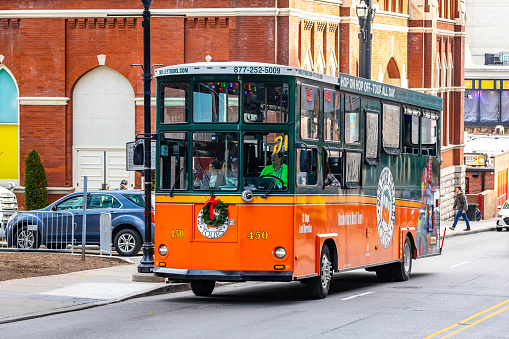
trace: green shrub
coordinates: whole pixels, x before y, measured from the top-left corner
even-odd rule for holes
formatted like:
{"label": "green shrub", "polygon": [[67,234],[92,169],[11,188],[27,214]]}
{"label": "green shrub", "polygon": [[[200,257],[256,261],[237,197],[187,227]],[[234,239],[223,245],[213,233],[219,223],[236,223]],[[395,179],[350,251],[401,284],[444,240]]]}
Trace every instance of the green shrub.
{"label": "green shrub", "polygon": [[47,179],[44,167],[41,161],[39,154],[33,148],[25,159],[25,205],[27,210],[39,209],[48,205]]}

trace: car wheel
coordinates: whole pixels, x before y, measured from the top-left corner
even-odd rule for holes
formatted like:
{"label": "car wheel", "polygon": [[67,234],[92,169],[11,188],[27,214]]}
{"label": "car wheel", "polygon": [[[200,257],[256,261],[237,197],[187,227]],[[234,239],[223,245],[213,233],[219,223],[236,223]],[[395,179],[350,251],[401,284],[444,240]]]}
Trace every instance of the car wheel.
{"label": "car wheel", "polygon": [[29,230],[29,226],[33,225],[25,225],[17,229],[16,240],[16,247],[22,249],[38,249],[40,245],[39,232],[36,230]]}
{"label": "car wheel", "polygon": [[213,280],[194,280],[196,281],[191,281],[191,288],[193,292],[196,296],[210,296],[212,293],[214,289],[215,285],[215,281]]}
{"label": "car wheel", "polygon": [[500,227],[496,227],[496,231],[499,232],[500,232],[504,229]]}
{"label": "car wheel", "polygon": [[322,248],[320,262],[320,276],[311,278],[306,282],[307,289],[310,297],[314,299],[324,299],[327,295],[329,291],[333,278],[333,269],[330,252],[328,247],[325,243]]}
{"label": "car wheel", "polygon": [[141,236],[135,231],[131,229],[124,229],[119,231],[115,237],[114,241],[114,245],[117,252],[120,256],[132,256],[137,254],[141,248],[142,242]]}

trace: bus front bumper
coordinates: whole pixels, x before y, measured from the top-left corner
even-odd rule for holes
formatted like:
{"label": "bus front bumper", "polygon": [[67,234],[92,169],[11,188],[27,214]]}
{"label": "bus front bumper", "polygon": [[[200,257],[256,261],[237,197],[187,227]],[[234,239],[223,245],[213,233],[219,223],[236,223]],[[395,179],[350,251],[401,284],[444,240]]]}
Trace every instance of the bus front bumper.
{"label": "bus front bumper", "polygon": [[186,282],[194,280],[209,280],[233,282],[252,281],[293,281],[293,271],[233,271],[211,270],[200,270],[178,269],[170,268],[154,267],[153,272],[155,276],[167,278],[170,280],[174,280]]}

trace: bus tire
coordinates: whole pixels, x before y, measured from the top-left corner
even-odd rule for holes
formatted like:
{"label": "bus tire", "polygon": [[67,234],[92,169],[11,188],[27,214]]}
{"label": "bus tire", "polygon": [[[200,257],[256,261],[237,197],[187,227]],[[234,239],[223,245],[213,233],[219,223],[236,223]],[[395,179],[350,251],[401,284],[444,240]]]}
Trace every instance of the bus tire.
{"label": "bus tire", "polygon": [[210,296],[212,293],[214,289],[215,285],[215,281],[213,280],[194,280],[196,281],[191,281],[191,288],[193,293],[197,296]]}
{"label": "bus tire", "polygon": [[394,272],[393,265],[391,264],[385,264],[387,265],[382,265],[377,267],[375,270],[378,281],[383,283],[387,282],[391,282],[393,280]]}
{"label": "bus tire", "polygon": [[333,267],[331,259],[330,251],[327,245],[325,243],[322,248],[320,260],[320,276],[315,277],[307,279],[306,284],[309,296],[313,299],[324,299],[327,295],[329,291],[332,281],[333,277]]}
{"label": "bus tire", "polygon": [[409,237],[406,237],[403,249],[403,256],[402,261],[394,264],[394,281],[405,281],[409,279],[411,273],[412,263],[412,247],[411,242]]}

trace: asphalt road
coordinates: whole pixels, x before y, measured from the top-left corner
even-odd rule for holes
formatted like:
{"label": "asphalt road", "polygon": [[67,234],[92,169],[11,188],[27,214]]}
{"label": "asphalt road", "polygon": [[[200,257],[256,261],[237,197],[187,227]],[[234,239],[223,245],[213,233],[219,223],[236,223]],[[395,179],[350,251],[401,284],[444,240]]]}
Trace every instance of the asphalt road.
{"label": "asphalt road", "polygon": [[8,324],[0,325],[0,338],[116,338],[121,337],[164,338],[267,338],[271,337],[296,338],[417,338],[450,336],[454,338],[509,338],[509,232],[487,232],[446,239],[443,256],[414,261],[410,281],[398,283],[378,283],[375,274],[361,270],[337,274],[329,296],[323,300],[307,300],[305,286],[298,282],[286,283],[243,283],[217,287],[211,298],[195,297],[190,291],[133,300],[86,310]]}

